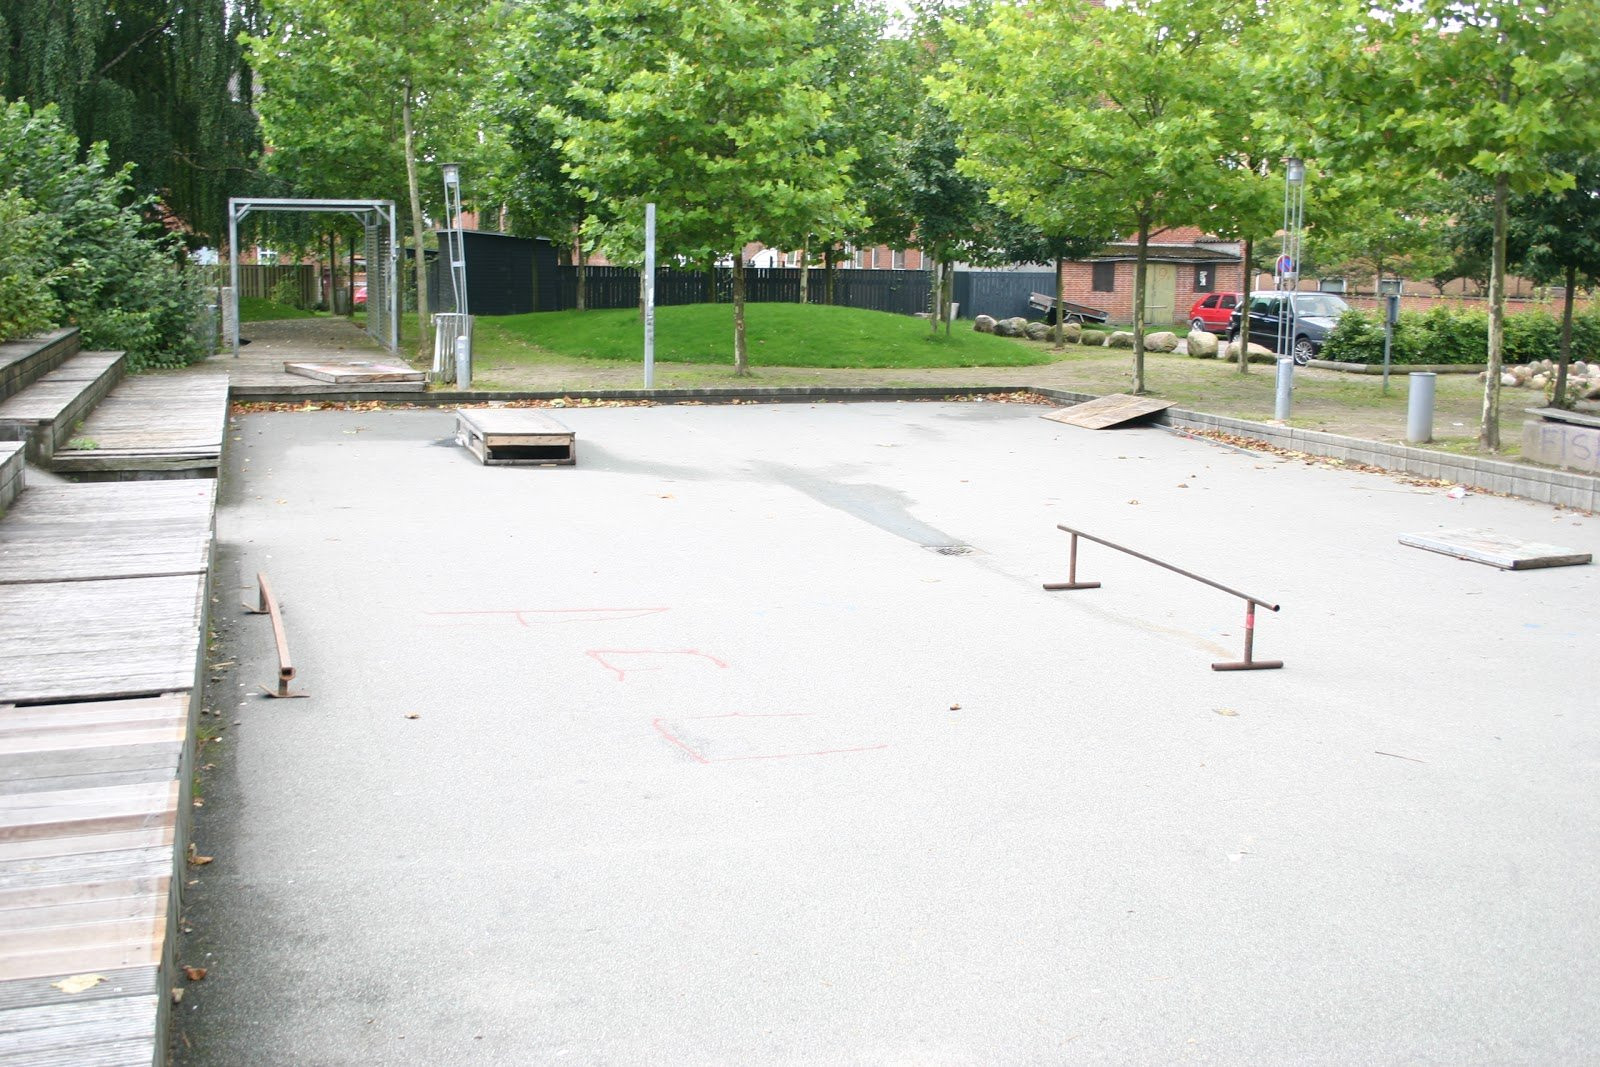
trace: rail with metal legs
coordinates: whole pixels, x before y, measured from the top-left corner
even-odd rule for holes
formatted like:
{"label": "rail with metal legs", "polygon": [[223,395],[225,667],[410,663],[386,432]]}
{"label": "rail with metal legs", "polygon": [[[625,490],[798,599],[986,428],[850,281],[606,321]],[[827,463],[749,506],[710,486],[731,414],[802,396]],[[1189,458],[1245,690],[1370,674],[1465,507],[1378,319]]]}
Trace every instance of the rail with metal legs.
{"label": "rail with metal legs", "polygon": [[1280,660],[1258,660],[1253,658],[1253,645],[1256,611],[1258,605],[1274,612],[1280,611],[1279,605],[1237,590],[1137,551],[1070,527],[1058,524],[1058,529],[1071,535],[1069,574],[1067,582],[1044,583],[1043,589],[1054,591],[1100,588],[1101,582],[1081,582],[1077,580],[1078,541],[1080,537],[1153,564],[1245,600],[1247,604],[1243,659],[1235,662],[1212,663],[1212,669],[1221,671],[1279,669],[1284,665]]}
{"label": "rail with metal legs", "polygon": [[261,687],[267,696],[273,698],[307,698],[309,693],[292,691],[287,687],[296,674],[290,658],[282,616],[265,574],[258,571],[259,605],[255,607],[245,604],[245,610],[251,614],[268,614],[271,621],[278,659],[278,687],[276,691],[266,686]]}

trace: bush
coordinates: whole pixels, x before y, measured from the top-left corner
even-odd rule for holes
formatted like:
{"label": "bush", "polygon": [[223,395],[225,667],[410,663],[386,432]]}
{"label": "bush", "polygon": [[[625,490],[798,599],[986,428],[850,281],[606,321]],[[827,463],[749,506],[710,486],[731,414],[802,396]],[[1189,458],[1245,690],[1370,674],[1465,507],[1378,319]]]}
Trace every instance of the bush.
{"label": "bush", "polygon": [[281,306],[304,310],[301,289],[298,279],[292,276],[284,276],[270,290],[269,298],[271,302]]}
{"label": "bush", "polygon": [[55,279],[54,248],[59,241],[59,233],[49,217],[37,213],[35,205],[14,190],[0,191],[0,339],[29,336],[46,331],[58,323],[62,310],[50,286]]}
{"label": "bush", "polygon": [[10,293],[27,307],[0,324],[0,338],[68,322],[80,326],[84,348],[126,349],[130,368],[183,365],[207,354],[191,328],[198,305],[198,288],[179,267],[179,241],[143,216],[151,205],[133,200],[129,167],[112,170],[102,144],[93,145],[81,163],[75,136],[60,123],[52,106],[34,111],[22,102],[0,102],[0,189],[27,190],[27,200],[14,195],[7,199],[8,222],[3,229],[23,235],[7,239],[6,248],[27,248],[12,255],[26,260],[27,266],[14,272],[35,282],[14,282],[10,265],[4,271]]}
{"label": "bush", "polygon": [[[1402,312],[1395,329],[1391,358],[1395,364],[1479,365],[1487,361],[1488,314],[1480,310],[1456,310],[1440,305],[1424,313]],[[1506,316],[1503,361],[1508,364],[1559,358],[1559,320],[1544,311],[1530,311]],[[1324,345],[1322,359],[1369,364],[1383,362],[1383,328],[1379,314],[1353,310],[1344,314]],[[1600,309],[1593,308],[1574,316],[1572,359],[1600,359]]]}

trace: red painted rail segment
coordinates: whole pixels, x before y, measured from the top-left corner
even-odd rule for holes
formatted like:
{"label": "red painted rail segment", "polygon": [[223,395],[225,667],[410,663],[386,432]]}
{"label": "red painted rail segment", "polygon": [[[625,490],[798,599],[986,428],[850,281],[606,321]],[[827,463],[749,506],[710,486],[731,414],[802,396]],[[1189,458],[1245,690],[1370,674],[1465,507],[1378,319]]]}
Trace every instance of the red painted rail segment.
{"label": "red painted rail segment", "polygon": [[1256,609],[1258,605],[1274,612],[1280,611],[1280,605],[1251,595],[1122,545],[1058,523],[1058,529],[1071,535],[1069,577],[1067,582],[1044,583],[1043,588],[1052,591],[1100,588],[1101,582],[1079,582],[1076,575],[1079,537],[1132,556],[1245,600],[1247,604],[1243,660],[1234,662],[1212,663],[1212,669],[1220,671],[1278,669],[1284,665],[1280,660],[1255,660],[1253,654]]}
{"label": "red painted rail segment", "polygon": [[258,571],[259,603],[257,607],[245,606],[246,611],[251,614],[266,614],[270,617],[278,660],[278,686],[276,691],[266,686],[261,687],[269,698],[307,698],[309,693],[290,691],[289,683],[295,676],[295,670],[290,658],[281,611],[265,574]]}

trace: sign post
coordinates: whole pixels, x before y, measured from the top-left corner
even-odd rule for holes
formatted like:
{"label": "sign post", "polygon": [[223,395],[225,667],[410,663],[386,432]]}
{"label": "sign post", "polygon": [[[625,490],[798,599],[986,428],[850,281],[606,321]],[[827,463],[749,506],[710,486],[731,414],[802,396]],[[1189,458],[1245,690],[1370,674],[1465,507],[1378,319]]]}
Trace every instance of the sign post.
{"label": "sign post", "polygon": [[645,210],[644,293],[644,387],[652,390],[654,375],[654,340],[655,324],[654,320],[655,300],[655,234],[656,230],[655,203],[647,203]]}

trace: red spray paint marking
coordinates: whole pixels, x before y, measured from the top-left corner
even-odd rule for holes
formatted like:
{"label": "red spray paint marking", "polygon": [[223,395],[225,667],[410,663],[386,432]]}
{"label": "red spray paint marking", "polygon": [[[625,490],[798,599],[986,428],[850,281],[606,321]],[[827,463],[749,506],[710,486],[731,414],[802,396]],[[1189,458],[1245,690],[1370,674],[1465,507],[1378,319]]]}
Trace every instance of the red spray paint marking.
{"label": "red spray paint marking", "polygon": [[[623,681],[628,672],[608,660],[606,656],[661,655],[677,655],[701,657],[721,668],[728,668],[728,664],[715,657],[697,650],[687,649],[672,650],[662,649],[594,649],[585,651],[585,655],[593,659],[603,667],[615,673],[619,682]],[[640,667],[631,669],[635,673],[644,670],[656,670],[660,667]]]}
{"label": "red spray paint marking", "polygon": [[[668,607],[650,607],[646,608],[595,608],[549,609],[482,610],[468,611],[429,611],[424,614],[439,616],[512,616],[520,626],[560,624],[579,622],[597,622],[620,621],[668,611]],[[536,616],[534,622],[530,622],[528,616]]]}
{"label": "red spray paint marking", "polygon": [[[705,765],[716,763],[818,756],[863,752],[887,749],[887,744],[869,746],[797,752],[764,754],[713,758],[705,756],[683,741],[666,726],[668,719],[656,718],[651,723],[665,739],[683,751],[698,763]],[[749,718],[780,718],[809,717],[811,713],[790,713],[752,714],[736,712],[724,715],[690,717],[682,721],[696,721],[704,719]]]}

